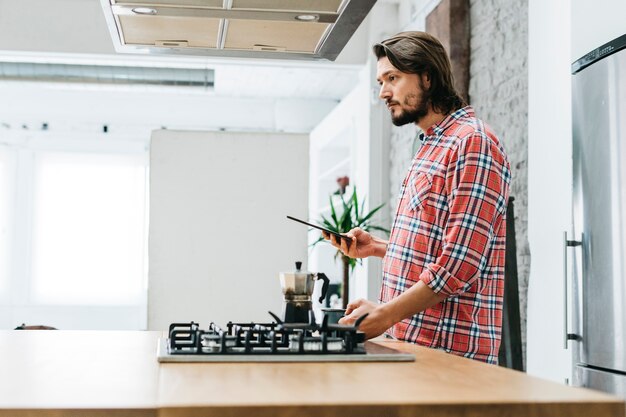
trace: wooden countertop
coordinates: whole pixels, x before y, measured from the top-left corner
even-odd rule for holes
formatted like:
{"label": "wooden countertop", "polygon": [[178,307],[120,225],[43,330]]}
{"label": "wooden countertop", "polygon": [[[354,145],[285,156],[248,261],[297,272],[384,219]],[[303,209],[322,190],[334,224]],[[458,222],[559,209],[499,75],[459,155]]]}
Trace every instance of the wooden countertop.
{"label": "wooden countertop", "polygon": [[[135,417],[153,416],[157,399],[159,375],[159,365],[155,358],[155,347],[161,332],[60,331],[33,330],[29,331],[0,331],[0,417],[72,416],[97,417],[120,415]],[[108,410],[124,412],[108,415]],[[91,410],[86,413],[79,410]]]}
{"label": "wooden countertop", "polygon": [[56,331],[0,331],[0,417],[74,417],[135,416],[181,417],[296,416],[300,417],[397,416],[420,415],[439,416],[518,416],[625,417],[625,403],[620,399],[590,390],[569,387],[535,378],[522,373],[461,358],[439,351],[397,342],[380,342],[416,355],[416,362],[345,363],[157,363],[156,346],[160,332]]}

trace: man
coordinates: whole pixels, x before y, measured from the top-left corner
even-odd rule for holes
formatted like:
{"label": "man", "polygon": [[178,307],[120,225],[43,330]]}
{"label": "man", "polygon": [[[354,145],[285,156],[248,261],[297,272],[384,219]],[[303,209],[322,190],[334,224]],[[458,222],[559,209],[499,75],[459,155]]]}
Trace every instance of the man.
{"label": "man", "polygon": [[383,257],[383,281],[380,296],[380,304],[362,299],[349,303],[345,317],[339,322],[347,324],[368,313],[360,328],[369,339],[385,332],[396,338],[490,363],[497,363],[501,332],[506,229],[505,214],[509,192],[510,168],[504,149],[490,127],[475,117],[473,109],[466,105],[454,89],[449,60],[441,43],[431,35],[421,32],[404,32],[373,46],[377,61],[377,78],[380,85],[380,98],[385,101],[395,126],[414,123],[423,131],[421,138],[422,144],[415,156],[401,188],[401,194],[389,241],[377,238],[359,229],[354,229],[346,234],[353,239],[349,249],[344,240],[330,242],[345,254],[355,258],[374,256]]}

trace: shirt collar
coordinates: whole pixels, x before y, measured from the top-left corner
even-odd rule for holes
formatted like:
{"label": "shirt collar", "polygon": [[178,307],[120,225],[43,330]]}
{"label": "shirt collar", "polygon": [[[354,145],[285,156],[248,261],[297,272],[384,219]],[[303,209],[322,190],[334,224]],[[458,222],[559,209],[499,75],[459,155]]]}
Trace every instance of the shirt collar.
{"label": "shirt collar", "polygon": [[455,111],[447,116],[440,122],[432,126],[427,130],[423,136],[420,136],[420,140],[423,141],[431,137],[436,137],[441,135],[446,129],[454,124],[459,120],[464,118],[473,117],[475,116],[474,109],[470,106],[466,106]]}

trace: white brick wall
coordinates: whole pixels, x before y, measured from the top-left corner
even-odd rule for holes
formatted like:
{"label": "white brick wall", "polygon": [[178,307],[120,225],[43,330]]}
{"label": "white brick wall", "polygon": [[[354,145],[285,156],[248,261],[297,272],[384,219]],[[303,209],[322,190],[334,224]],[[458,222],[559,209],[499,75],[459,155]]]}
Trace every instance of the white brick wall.
{"label": "white brick wall", "polygon": [[397,199],[399,196],[401,185],[409,167],[413,157],[414,144],[418,129],[415,125],[410,124],[400,127],[396,127],[392,125],[391,141],[389,149],[390,157],[390,170],[389,174],[390,184],[389,188],[390,192],[389,206],[390,208],[389,212],[391,217],[388,223],[391,225],[395,216],[395,212],[397,207]]}

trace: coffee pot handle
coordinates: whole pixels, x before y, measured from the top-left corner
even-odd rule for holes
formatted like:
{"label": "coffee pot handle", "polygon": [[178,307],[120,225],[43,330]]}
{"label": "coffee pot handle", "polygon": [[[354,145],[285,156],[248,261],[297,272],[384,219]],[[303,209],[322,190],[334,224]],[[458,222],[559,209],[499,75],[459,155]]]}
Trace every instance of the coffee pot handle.
{"label": "coffee pot handle", "polygon": [[329,278],[323,273],[317,273],[317,277],[318,281],[319,279],[323,280],[323,284],[321,292],[321,295],[318,302],[322,303],[326,296],[326,294],[328,290],[330,282]]}

